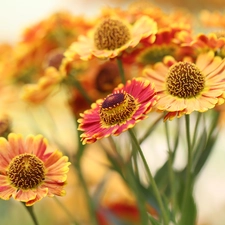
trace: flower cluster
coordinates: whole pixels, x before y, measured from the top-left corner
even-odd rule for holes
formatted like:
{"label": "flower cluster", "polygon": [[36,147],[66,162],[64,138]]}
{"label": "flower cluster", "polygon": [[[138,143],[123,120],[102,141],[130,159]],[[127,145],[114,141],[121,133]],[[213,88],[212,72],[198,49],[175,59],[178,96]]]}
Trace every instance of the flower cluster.
{"label": "flower cluster", "polygon": [[[0,45],[0,73],[2,77],[0,84],[2,110],[0,120],[0,199],[7,200],[11,198],[24,203],[31,215],[35,224],[38,224],[31,207],[46,196],[65,196],[65,184],[69,184],[70,194],[75,198],[69,212],[66,205],[61,205],[73,224],[112,225],[132,224],[153,225],[198,225],[198,210],[194,193],[195,183],[201,170],[205,165],[215,145],[222,123],[225,101],[225,34],[219,30],[214,32],[207,30],[204,26],[225,27],[222,15],[203,10],[198,18],[190,13],[180,10],[168,13],[148,2],[139,1],[125,9],[107,7],[102,9],[100,13],[93,18],[88,18],[67,12],[58,12],[30,27],[25,30],[15,47],[5,43]],[[159,146],[166,141],[166,159],[153,174],[144,151],[144,143],[148,150],[157,151],[151,141]],[[25,138],[19,133],[23,132],[21,124],[22,119],[18,122],[12,109],[13,105],[27,118],[35,124],[33,131],[41,134],[30,134]],[[96,161],[105,169],[100,172],[86,162],[90,152],[102,152]],[[185,155],[185,162],[181,168],[176,168],[175,163],[180,147]],[[77,210],[74,203],[82,195],[84,199],[85,216],[79,216],[80,205]],[[117,176],[115,188],[107,193],[112,174]],[[66,132],[69,117],[75,132]],[[69,165],[73,166],[71,177],[67,176]],[[160,141],[151,139],[154,134],[160,135]],[[196,19],[201,27],[201,32],[195,27]],[[59,146],[64,151],[53,150],[53,146]],[[52,141],[49,146],[45,135]],[[40,127],[42,119],[46,126]],[[120,193],[121,186],[127,190]],[[38,119],[31,112],[36,111]],[[58,139],[59,129],[62,133]],[[218,18],[213,20],[208,17]]]}

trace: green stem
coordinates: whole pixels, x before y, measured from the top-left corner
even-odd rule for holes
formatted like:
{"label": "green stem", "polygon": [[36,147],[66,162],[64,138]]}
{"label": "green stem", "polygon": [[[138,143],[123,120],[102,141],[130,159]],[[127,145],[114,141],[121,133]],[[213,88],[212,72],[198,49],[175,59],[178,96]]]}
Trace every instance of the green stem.
{"label": "green stem", "polygon": [[78,164],[76,167],[78,175],[80,181],[86,198],[89,210],[91,220],[92,224],[93,225],[98,225],[98,222],[96,216],[94,203],[91,198],[85,181],[82,173],[81,170],[79,163]]}
{"label": "green stem", "polygon": [[143,142],[146,138],[150,136],[150,135],[156,128],[156,127],[162,119],[164,116],[164,114],[160,115],[160,117],[156,119],[157,120],[153,122],[155,123],[151,124],[151,125],[147,130],[143,136],[139,139],[139,142],[140,144],[143,143]]}
{"label": "green stem", "polygon": [[197,133],[199,126],[200,121],[202,113],[198,112],[197,119],[195,124],[195,128],[194,131],[192,144],[191,148],[193,149],[197,138]]}
{"label": "green stem", "polygon": [[170,186],[172,198],[172,204],[176,213],[178,210],[176,194],[176,190],[174,186],[175,182],[175,180],[173,168],[173,163],[174,159],[173,152],[171,150],[169,139],[170,139],[169,136],[168,124],[169,123],[165,122],[165,127],[167,143],[169,156],[168,161],[168,168],[169,176]]}
{"label": "green stem", "polygon": [[[83,145],[82,144],[79,139],[80,138],[80,134],[81,132],[77,130],[78,146],[78,150],[76,155],[76,159],[74,161],[72,165],[73,165],[77,172],[82,187],[87,201],[90,217],[93,225],[98,225],[98,224],[95,211],[95,207],[92,199],[91,198],[90,194],[83,176],[81,169],[81,161],[83,154],[85,150],[85,146]],[[76,126],[78,126],[78,123],[76,119],[75,118]]]}
{"label": "green stem", "polygon": [[25,207],[30,215],[32,219],[34,224],[37,225],[38,225],[38,223],[35,215],[33,210],[33,206],[25,206],[27,205],[23,202],[22,202]]}
{"label": "green stem", "polygon": [[186,178],[184,194],[182,206],[182,215],[186,209],[186,207],[185,207],[189,197],[192,192],[192,183],[191,179],[192,173],[191,169],[192,161],[192,151],[191,147],[192,147],[191,143],[190,132],[190,119],[189,115],[185,115],[186,133],[187,142],[188,152],[188,158],[186,172]]}
{"label": "green stem", "polygon": [[120,58],[117,58],[117,66],[118,64],[119,71],[121,78],[122,83],[125,84],[126,82],[126,80],[123,66],[122,62]]}
{"label": "green stem", "polygon": [[142,149],[141,149],[137,139],[132,130],[133,129],[130,129],[128,130],[132,140],[134,143],[143,162],[148,176],[150,181],[156,198],[160,208],[162,214],[163,222],[164,220],[164,225],[168,225],[169,224],[169,220],[165,209],[163,203],[162,199],[159,192],[158,188],[149,168],[148,164],[142,151]]}
{"label": "green stem", "polygon": [[138,207],[140,215],[140,224],[143,225],[148,225],[149,223],[148,215],[145,203],[145,199],[141,191],[140,193],[140,189],[136,181],[135,176],[135,175],[132,170],[132,166],[127,166],[126,169],[127,176],[127,180],[129,183],[129,185],[134,192],[134,193],[136,197]]}
{"label": "green stem", "polygon": [[187,170],[186,191],[186,193],[187,191],[186,196],[190,190],[191,180],[191,170],[192,158],[191,154],[192,155],[191,145],[190,130],[190,116],[188,115],[185,116],[186,128],[186,135],[187,139],[188,153],[188,157]]}
{"label": "green stem", "polygon": [[78,80],[71,75],[68,76],[70,77],[69,82],[70,86],[71,84],[75,86],[77,89],[82,95],[89,104],[93,103],[93,101],[89,95],[88,96],[87,92],[82,86]]}

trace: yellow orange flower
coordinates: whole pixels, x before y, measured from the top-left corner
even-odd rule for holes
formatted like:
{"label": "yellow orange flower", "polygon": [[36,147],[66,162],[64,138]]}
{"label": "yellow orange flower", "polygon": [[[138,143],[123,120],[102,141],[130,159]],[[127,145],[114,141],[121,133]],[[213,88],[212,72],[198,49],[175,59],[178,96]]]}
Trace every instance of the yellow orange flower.
{"label": "yellow orange flower", "polygon": [[63,78],[57,70],[53,67],[49,67],[45,70],[45,74],[39,79],[37,84],[28,84],[23,86],[22,94],[21,98],[26,101],[28,102],[37,104],[43,102],[48,96],[52,94],[53,90],[60,82]]}
{"label": "yellow orange flower", "polygon": [[[70,54],[78,54],[82,60],[89,60],[94,56],[100,58],[114,58],[120,55],[121,53],[129,48],[134,48],[142,39],[150,36],[155,34],[157,30],[157,24],[151,19],[146,16],[140,18],[132,25],[125,20],[121,19],[118,17],[113,17],[101,18],[101,22],[85,36],[82,35],[78,37],[78,41],[73,43],[70,47]],[[66,57],[70,57],[69,55]]]}
{"label": "yellow orange flower", "polygon": [[212,50],[218,55],[219,55],[222,48],[224,47],[225,43],[225,37],[217,35],[217,33],[210,33],[206,35],[206,34],[201,33],[196,36],[198,37],[193,38],[193,39],[188,45],[192,47],[197,51],[201,53],[202,52],[206,52],[210,50]]}
{"label": "yellow orange flower", "polygon": [[203,53],[197,57],[195,64],[187,61],[177,62],[172,57],[168,57],[162,62],[155,64],[153,68],[146,68],[144,71],[144,76],[149,78],[151,82],[155,83],[156,91],[160,98],[159,99],[155,106],[158,110],[168,112],[164,120],[171,119],[177,116],[180,117],[184,114],[189,114],[195,111],[204,112],[224,102],[225,94],[224,96],[225,88],[225,60],[223,60],[217,56],[216,57],[212,51],[207,53]]}
{"label": "yellow orange flower", "polygon": [[134,61],[141,65],[146,65],[153,64],[157,62],[161,62],[165,56],[169,55],[174,57],[177,60],[182,60],[183,58],[193,54],[193,48],[189,46],[184,46],[185,40],[186,37],[189,36],[187,31],[179,30],[174,30],[170,28],[165,28],[157,32],[154,39],[150,40],[145,40],[141,43],[141,47],[138,48],[134,51],[128,54],[124,54],[123,59],[125,61],[132,62],[132,58],[134,58]]}
{"label": "yellow orange flower", "polygon": [[224,13],[223,13],[218,10],[213,10],[215,11],[210,10],[210,11],[205,9],[200,12],[200,20],[205,27],[218,27],[225,28],[225,18]]}
{"label": "yellow orange flower", "polygon": [[82,34],[86,34],[86,32],[92,26],[89,21],[82,17],[75,16],[68,12],[62,11],[64,12],[58,12],[51,15],[45,19],[25,29],[21,37],[21,41],[15,45],[13,52],[13,56],[11,60],[10,70],[10,74],[12,78],[17,81],[28,83],[34,83],[41,77],[46,66],[54,66],[58,68],[61,62],[62,58],[62,54],[69,45],[76,39],[78,35]]}
{"label": "yellow orange flower", "polygon": [[123,132],[133,127],[137,123],[142,120],[146,118],[148,114],[157,100],[153,86],[150,82],[143,78],[135,78],[131,80],[128,80],[125,86],[121,84],[116,88],[114,89],[113,93],[108,95],[105,99],[100,99],[91,105],[91,109],[85,111],[78,120],[79,124],[78,130],[84,131],[81,135],[81,140],[83,144],[92,143],[104,137],[107,137],[111,135],[118,135]]}
{"label": "yellow orange flower", "polygon": [[54,195],[61,196],[65,195],[64,185],[66,184],[68,168],[70,164],[68,161],[68,157],[62,155],[62,153],[57,150],[53,151],[48,151],[48,147],[47,140],[41,135],[35,135],[37,136],[29,135],[25,140],[21,134],[10,133],[7,139],[1,137],[0,140],[0,198],[7,200],[12,197],[18,201],[24,202],[29,207],[46,196],[53,197]]}

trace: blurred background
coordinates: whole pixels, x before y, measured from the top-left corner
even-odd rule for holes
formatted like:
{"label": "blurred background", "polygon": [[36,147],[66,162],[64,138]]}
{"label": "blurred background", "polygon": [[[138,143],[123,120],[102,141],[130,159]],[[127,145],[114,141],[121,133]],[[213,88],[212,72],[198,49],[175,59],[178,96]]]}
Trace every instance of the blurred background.
{"label": "blurred background", "polygon": [[[102,1],[98,0],[40,0],[36,1],[24,0],[0,0],[1,5],[0,10],[0,43],[9,43],[13,45],[20,40],[20,35],[25,28],[47,17],[52,13],[63,10],[67,10],[76,15],[84,15],[90,17],[94,16],[100,12],[101,7],[106,6],[118,6],[124,8],[135,1],[127,0],[106,0]],[[221,129],[221,133],[212,155],[206,166],[200,176],[195,188],[195,194],[199,211],[199,225],[225,225],[225,219],[225,148],[220,141],[224,139],[225,131]],[[169,0],[158,0],[153,2],[166,11],[170,10],[177,7],[181,7],[197,16],[200,11],[204,9],[217,10],[215,11],[225,12],[225,5],[224,0]],[[69,111],[65,106],[63,95],[56,99],[58,100],[53,99],[49,108],[52,116],[56,118],[59,124],[62,117],[64,122],[63,129],[59,129],[57,135],[61,138],[62,142],[72,149],[76,144],[74,139],[75,133],[74,127],[71,124],[72,117]],[[35,205],[35,210],[38,219],[41,225],[66,225],[71,223],[65,221],[67,217],[66,212],[61,213],[58,217],[57,212],[61,211],[61,207],[55,199],[46,198]],[[0,225],[27,225],[32,223],[25,209],[20,203],[13,200],[6,201],[0,200]],[[66,204],[71,214],[76,210],[80,215],[85,214],[85,204],[82,197],[82,192],[76,182],[76,178],[69,174],[70,183],[67,187],[67,196],[60,201]],[[8,106],[12,111],[15,123],[14,124],[15,130],[26,135],[34,129],[29,124],[30,119],[25,116],[26,107],[17,104],[9,105]],[[90,184],[100,179],[103,168],[96,163],[96,159],[105,161],[100,151],[89,151],[87,159],[88,168],[84,171],[90,179]],[[153,153],[149,159],[150,165],[156,168],[160,165],[165,156],[164,152],[159,150],[157,153]],[[126,193],[125,188],[122,184],[119,187],[119,192]],[[45,126],[49,128],[44,121],[38,121],[39,125]],[[41,114],[34,112],[36,119],[40,119]],[[109,190],[116,188],[113,182],[109,186]],[[55,112],[54,107],[60,108],[60,112]],[[127,194],[123,194],[125,199]],[[72,168],[70,173],[73,173]]]}

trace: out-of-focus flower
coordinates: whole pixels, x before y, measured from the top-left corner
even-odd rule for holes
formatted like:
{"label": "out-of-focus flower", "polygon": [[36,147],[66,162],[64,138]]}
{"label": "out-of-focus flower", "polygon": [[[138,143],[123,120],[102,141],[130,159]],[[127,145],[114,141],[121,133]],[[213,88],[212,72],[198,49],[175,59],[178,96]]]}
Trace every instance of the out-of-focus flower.
{"label": "out-of-focus flower", "polygon": [[109,95],[104,99],[100,99],[91,105],[91,109],[87,110],[82,114],[80,119],[78,120],[79,124],[78,130],[84,131],[81,135],[81,140],[83,144],[92,143],[104,137],[107,137],[111,135],[118,135],[123,132],[133,127],[137,123],[147,117],[147,115],[155,104],[157,100],[153,86],[150,82],[143,78],[134,78],[134,79],[127,81],[126,85],[121,84],[116,88],[114,89],[113,93]]}
{"label": "out-of-focus flower", "polygon": [[[121,83],[121,79],[118,66],[114,59],[108,60],[101,60],[97,58],[92,58],[91,60],[85,61],[81,60],[78,55],[69,54],[70,50],[69,48],[65,53],[65,58],[64,58],[60,67],[60,73],[65,77],[64,81],[69,89],[68,95],[69,97],[69,104],[71,107],[73,114],[78,118],[80,113],[91,107],[89,106],[99,98],[103,98],[107,95],[112,92],[115,87],[120,83]],[[126,79],[131,79],[134,73],[131,65],[124,66],[125,75]],[[77,86],[78,84],[86,94],[89,99],[86,98],[83,93],[82,94]]]}
{"label": "out-of-focus flower", "polygon": [[[114,203],[108,204],[110,205],[100,207],[97,214],[97,217],[100,225],[113,225],[117,224],[112,221],[119,221],[124,223],[128,223],[131,225],[139,225],[141,221],[140,222],[140,217],[139,210],[136,204],[135,203],[125,202],[116,202]],[[154,209],[152,208],[150,206],[148,210],[151,215],[156,215],[156,213]]]}
{"label": "out-of-focus flower", "polygon": [[220,12],[219,10],[211,12],[213,11],[209,10],[211,11],[205,9],[200,12],[200,20],[203,25],[204,26],[208,28],[210,27],[219,28],[225,28],[225,17],[224,13]]}
{"label": "out-of-focus flower", "polygon": [[114,58],[121,55],[121,53],[137,46],[140,41],[144,38],[154,35],[157,31],[157,27],[156,23],[150,17],[144,16],[140,18],[133,24],[131,24],[126,20],[118,16],[114,16],[110,17],[106,16],[107,17],[100,17],[97,26],[92,29],[88,32],[87,36],[82,35],[78,37],[78,41],[73,43],[70,47],[70,54],[78,54],[82,60],[88,60],[95,56],[95,57],[105,59],[110,58]]}
{"label": "out-of-focus flower", "polygon": [[[188,41],[190,42],[183,43],[183,45],[191,47],[194,51],[195,52],[194,55],[196,56],[201,53],[205,52],[212,51],[217,55],[221,56],[223,59],[225,55],[225,36],[224,36],[221,34],[215,32],[213,33],[206,34],[200,33],[195,37],[191,37],[193,38]],[[193,56],[192,58],[194,58]]]}
{"label": "out-of-focus flower", "polygon": [[159,30],[164,29],[169,27],[173,30],[177,28],[179,29],[183,27],[187,27],[190,31],[192,28],[192,15],[183,9],[180,8],[179,10],[174,10],[169,13],[162,10],[162,8],[151,2],[146,0],[147,1],[137,1],[130,5],[129,10],[128,12],[127,10],[127,17],[132,21],[134,21],[140,17],[144,15],[147,16],[157,22],[158,31]]}
{"label": "out-of-focus flower", "polygon": [[190,33],[184,29],[176,29],[174,30],[170,28],[165,28],[158,31],[154,38],[147,38],[141,41],[139,46],[133,51],[129,53],[123,55],[122,61],[126,64],[135,63],[143,68],[143,66],[156,63],[157,62],[161,62],[165,56],[169,55],[174,57],[175,59],[179,61],[188,56],[192,56],[194,52],[193,47],[185,45],[185,40],[190,41]]}
{"label": "out-of-focus flower", "polygon": [[1,114],[0,117],[0,136],[3,137],[7,137],[8,135],[11,131],[11,121],[10,117],[6,114]]}
{"label": "out-of-focus flower", "polygon": [[216,1],[206,0],[191,1],[187,0],[182,1],[176,0],[172,0],[168,1],[164,0],[157,0],[156,3],[160,5],[164,5],[167,7],[172,7],[185,8],[192,12],[192,13],[196,13],[202,9],[203,7],[206,9],[220,9],[224,7],[224,3],[223,0],[214,0]]}
{"label": "out-of-focus flower", "polygon": [[79,16],[75,16],[68,12],[58,12],[51,15],[47,18],[25,29],[21,37],[20,42],[15,45],[13,52],[13,56],[11,60],[10,75],[14,80],[19,81],[23,83],[34,83],[44,74],[44,70],[49,66],[53,66],[59,69],[59,66],[63,57],[63,53],[68,46],[74,41],[75,41],[78,35],[82,34],[86,34],[86,31],[93,25],[86,18]]}
{"label": "out-of-focus flower", "polygon": [[225,94],[224,95],[225,87],[225,82],[224,78],[225,74],[225,60],[223,60],[219,57],[214,56],[213,51],[199,55],[195,63],[186,61],[181,62],[177,62],[171,57],[166,57],[164,61],[156,64],[153,68],[146,68],[144,71],[144,76],[149,78],[149,80],[155,84],[156,92],[160,97],[155,106],[158,110],[168,112],[164,120],[171,119],[177,116],[180,117],[184,114],[189,114],[194,111],[204,112],[224,102]]}
{"label": "out-of-focus flower", "polygon": [[38,80],[38,83],[34,84],[28,84],[23,86],[23,89],[21,95],[22,99],[28,102],[36,104],[41,103],[51,94],[52,94],[54,88],[61,82],[63,78],[59,72],[53,67],[49,67],[45,70],[45,74]]}
{"label": "out-of-focus flower", "polygon": [[85,98],[79,90],[74,86],[69,94],[69,103],[74,114],[78,117],[80,113],[89,108],[91,103],[95,102],[98,98],[103,98],[107,95],[113,91],[113,90],[121,81],[118,67],[116,63],[112,61],[101,62],[97,60],[90,61],[90,67],[81,73],[74,77],[80,84],[89,97],[91,98],[89,102]]}
{"label": "out-of-focus flower", "polygon": [[52,197],[55,195],[62,196],[66,194],[64,188],[67,178],[68,167],[70,164],[68,161],[68,157],[62,155],[58,150],[50,151],[46,148],[48,147],[47,140],[40,135],[35,136],[29,135],[25,140],[21,135],[13,133],[9,133],[8,140],[4,138],[0,138],[0,198],[7,200],[12,197],[18,201],[25,202],[26,206],[31,206],[46,196]]}

